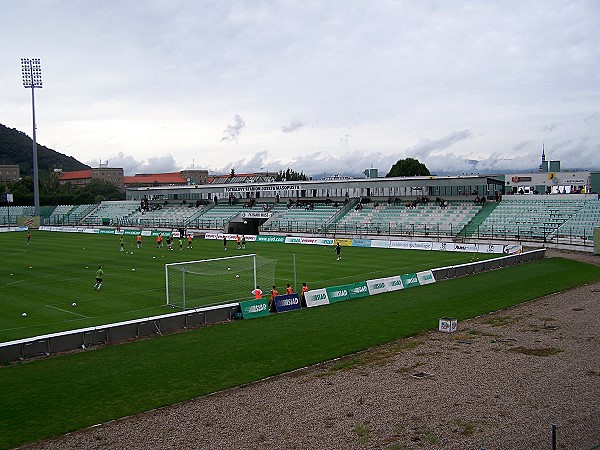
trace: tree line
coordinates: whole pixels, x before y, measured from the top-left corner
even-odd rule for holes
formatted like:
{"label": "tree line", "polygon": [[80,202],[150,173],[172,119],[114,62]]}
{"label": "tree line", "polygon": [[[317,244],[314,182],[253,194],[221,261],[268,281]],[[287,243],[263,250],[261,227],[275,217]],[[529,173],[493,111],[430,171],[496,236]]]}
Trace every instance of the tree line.
{"label": "tree line", "polygon": [[[40,174],[38,181],[40,205],[47,206],[91,204],[107,200],[125,200],[125,192],[120,191],[117,186],[104,180],[92,179],[88,184],[79,186],[69,183],[59,184],[59,173],[51,173],[49,174]],[[33,177],[27,176],[16,181],[0,184],[0,192],[5,194],[1,197],[4,204],[6,200],[6,194],[13,194],[13,201],[10,205],[19,206],[30,206],[34,204],[34,184]]]}

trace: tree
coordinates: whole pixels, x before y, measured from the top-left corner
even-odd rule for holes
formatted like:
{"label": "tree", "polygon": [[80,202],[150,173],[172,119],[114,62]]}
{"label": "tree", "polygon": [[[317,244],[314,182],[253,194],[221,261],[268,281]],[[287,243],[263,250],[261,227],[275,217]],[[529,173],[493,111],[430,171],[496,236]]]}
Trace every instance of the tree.
{"label": "tree", "polygon": [[284,172],[283,170],[279,171],[276,177],[275,176],[275,181],[284,181],[282,180],[291,181],[305,181],[309,178],[302,172],[297,172],[288,168]]}
{"label": "tree", "polygon": [[95,203],[106,200],[122,200],[124,197],[124,193],[120,191],[116,185],[103,180],[96,179],[92,179],[91,182],[81,188],[80,192],[84,197],[95,199],[91,203]]}
{"label": "tree", "polygon": [[416,159],[412,158],[405,158],[407,159],[398,160],[392,167],[386,177],[398,177],[405,176],[403,177],[418,176],[430,176],[431,174],[425,165],[421,163]]}

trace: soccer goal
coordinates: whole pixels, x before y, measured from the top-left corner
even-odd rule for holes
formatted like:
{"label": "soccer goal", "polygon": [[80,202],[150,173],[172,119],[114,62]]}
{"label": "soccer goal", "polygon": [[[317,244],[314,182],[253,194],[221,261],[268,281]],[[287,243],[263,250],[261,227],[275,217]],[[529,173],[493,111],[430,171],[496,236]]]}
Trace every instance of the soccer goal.
{"label": "soccer goal", "polygon": [[252,299],[251,292],[258,284],[266,294],[274,283],[276,260],[253,254],[185,262],[165,264],[166,290],[166,304],[172,307],[187,309]]}

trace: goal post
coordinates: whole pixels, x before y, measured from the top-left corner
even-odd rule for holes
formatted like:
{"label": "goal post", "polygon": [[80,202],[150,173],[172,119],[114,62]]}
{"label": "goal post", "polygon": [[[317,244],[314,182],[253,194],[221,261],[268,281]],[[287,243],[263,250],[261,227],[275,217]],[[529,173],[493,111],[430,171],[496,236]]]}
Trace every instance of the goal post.
{"label": "goal post", "polygon": [[187,309],[253,299],[251,292],[258,284],[265,293],[274,284],[276,260],[260,256],[256,254],[235,256],[165,264],[166,303],[169,307]]}

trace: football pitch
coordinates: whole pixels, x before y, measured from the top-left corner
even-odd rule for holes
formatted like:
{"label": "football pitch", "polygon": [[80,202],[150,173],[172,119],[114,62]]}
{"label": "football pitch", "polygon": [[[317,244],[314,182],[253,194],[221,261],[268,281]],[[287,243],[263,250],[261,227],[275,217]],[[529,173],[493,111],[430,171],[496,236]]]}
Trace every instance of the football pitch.
{"label": "football pitch", "polygon": [[[185,242],[181,251],[176,239],[172,252],[165,247],[157,248],[154,238],[144,237],[141,248],[137,248],[134,235],[124,236],[124,252],[120,251],[119,236],[111,235],[31,231],[31,245],[27,245],[26,232],[0,233],[3,261],[0,273],[0,342],[87,327],[164,314],[172,312],[166,305],[164,264],[254,253],[276,260],[275,283],[281,293],[289,282],[294,288],[294,261],[296,268],[297,290],[304,281],[312,289],[340,285],[369,279],[408,273],[481,259],[493,257],[497,255],[428,251],[407,251],[353,247],[343,247],[342,261],[337,261],[333,247],[306,245],[249,242],[245,250],[237,250],[235,242],[228,242],[228,250],[224,252],[222,241],[196,239],[190,250]],[[212,279],[214,286],[222,285],[224,294],[217,303],[251,299],[252,281],[241,292],[227,293],[226,285],[231,282],[226,275]],[[100,265],[104,270],[104,282],[100,291],[94,290],[96,271]],[[188,299],[189,307],[208,306],[215,303],[214,297],[205,302],[202,298]],[[266,294],[271,286],[261,286]]]}
{"label": "football pitch", "polygon": [[[241,385],[353,353],[436,328],[440,317],[451,316],[460,321],[600,279],[600,267],[560,258],[546,259],[475,275],[299,311],[193,329],[183,332],[29,361],[6,364],[0,368],[0,448],[9,448]],[[164,262],[224,256],[222,241],[197,241],[190,250],[168,252],[145,242],[143,249],[119,253],[118,237],[32,232],[32,244],[28,247],[24,233],[0,233],[0,245],[11,254],[3,261],[0,278],[0,318],[3,335],[26,336],[45,332],[171,311],[164,304]],[[354,248],[342,249],[343,261],[337,262],[332,248],[264,243],[248,245],[246,251],[277,259],[276,281],[281,287],[292,279],[294,253],[299,283],[306,281],[312,289],[380,276],[407,273],[471,260],[472,254]],[[95,266],[100,264],[106,269],[105,285],[99,293],[93,289]],[[71,302],[78,301],[75,312],[89,317],[71,317]],[[38,315],[49,314],[37,323],[28,323]],[[30,311],[26,318],[20,317],[24,307]],[[235,245],[226,252],[238,254]]]}

